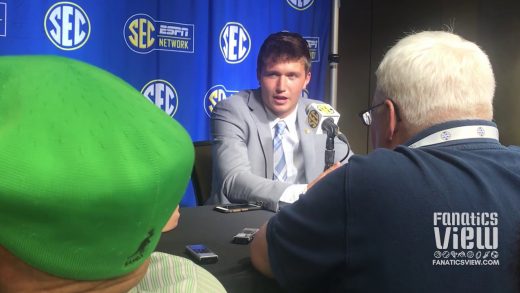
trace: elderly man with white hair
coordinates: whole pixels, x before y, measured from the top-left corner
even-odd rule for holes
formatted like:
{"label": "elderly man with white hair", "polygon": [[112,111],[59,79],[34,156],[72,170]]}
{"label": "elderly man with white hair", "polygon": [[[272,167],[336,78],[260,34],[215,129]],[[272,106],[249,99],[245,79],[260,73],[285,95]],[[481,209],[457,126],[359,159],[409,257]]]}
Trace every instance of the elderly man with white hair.
{"label": "elderly man with white hair", "polygon": [[251,261],[260,272],[276,278],[281,285],[291,290],[317,292],[517,292],[518,233],[520,225],[520,148],[499,143],[497,125],[492,121],[495,81],[491,65],[486,54],[475,44],[452,33],[427,31],[406,36],[387,52],[377,71],[377,87],[372,107],[360,113],[363,122],[370,127],[371,140],[375,150],[366,156],[354,155],[347,164],[324,178],[292,205],[282,210],[261,228],[251,245]]}

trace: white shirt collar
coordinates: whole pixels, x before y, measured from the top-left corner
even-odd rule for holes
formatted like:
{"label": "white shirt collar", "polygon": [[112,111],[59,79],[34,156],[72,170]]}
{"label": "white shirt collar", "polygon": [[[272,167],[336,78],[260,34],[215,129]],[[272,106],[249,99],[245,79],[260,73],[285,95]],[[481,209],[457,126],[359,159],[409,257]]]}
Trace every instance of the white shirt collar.
{"label": "white shirt collar", "polygon": [[270,110],[266,108],[267,113],[267,117],[269,121],[269,126],[273,133],[274,126],[281,120],[283,120],[286,124],[287,129],[286,130],[290,132],[295,132],[296,130],[296,121],[298,109],[299,105],[297,104],[294,110],[286,117],[282,119],[273,114]]}

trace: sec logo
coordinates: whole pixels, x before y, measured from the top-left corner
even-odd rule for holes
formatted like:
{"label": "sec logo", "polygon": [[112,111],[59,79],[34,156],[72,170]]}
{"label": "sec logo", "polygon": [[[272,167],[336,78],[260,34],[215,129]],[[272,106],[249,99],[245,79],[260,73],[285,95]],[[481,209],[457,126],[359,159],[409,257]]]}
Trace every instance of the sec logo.
{"label": "sec logo", "polygon": [[234,22],[228,22],[221,31],[219,39],[220,41],[220,48],[224,58],[227,63],[234,64],[242,62],[248,55],[250,51],[251,47],[251,39],[247,31],[242,24]]}
{"label": "sec logo", "polygon": [[297,10],[304,10],[308,8],[313,4],[314,0],[287,0],[287,3],[292,7]]}
{"label": "sec logo", "polygon": [[311,110],[308,115],[307,120],[309,125],[313,128],[317,128],[317,127],[319,123],[319,115],[317,111],[315,110]]}
{"label": "sec logo", "polygon": [[155,23],[155,20],[149,16],[145,14],[137,14],[130,17],[126,22],[124,28],[124,38],[127,45],[130,49],[137,53],[147,53],[151,52],[154,48],[155,39],[156,31],[154,23]]}
{"label": "sec logo", "polygon": [[153,103],[158,107],[168,114],[169,116],[173,117],[177,111],[178,105],[178,95],[175,89],[167,80],[153,80],[149,82],[142,88],[141,93]]}
{"label": "sec logo", "polygon": [[206,93],[204,97],[204,108],[206,113],[208,117],[210,117],[213,110],[217,103],[238,92],[238,91],[231,90],[227,90],[223,85],[216,85],[212,87],[206,92]]}
{"label": "sec logo", "polygon": [[5,37],[7,34],[7,23],[6,19],[7,13],[7,3],[0,3],[0,36]]}
{"label": "sec logo", "polygon": [[91,29],[89,18],[85,11],[77,4],[70,2],[58,2],[49,8],[45,16],[44,23],[44,29],[49,40],[58,48],[64,50],[75,50],[81,48],[87,41],[90,35]]}

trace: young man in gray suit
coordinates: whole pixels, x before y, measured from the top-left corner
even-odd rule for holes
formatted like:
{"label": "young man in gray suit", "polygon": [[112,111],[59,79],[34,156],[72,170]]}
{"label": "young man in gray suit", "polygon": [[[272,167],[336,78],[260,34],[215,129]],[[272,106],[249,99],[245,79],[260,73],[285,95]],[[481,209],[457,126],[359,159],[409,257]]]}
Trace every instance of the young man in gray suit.
{"label": "young man in gray suit", "polygon": [[280,32],[270,35],[262,44],[257,61],[257,77],[260,84],[260,89],[242,91],[226,100],[220,102],[213,111],[211,121],[213,140],[213,172],[212,195],[207,203],[227,203],[256,202],[273,211],[277,211],[280,203],[292,203],[312,185],[313,181],[338,167],[340,158],[346,157],[349,150],[347,145],[338,139],[335,140],[335,164],[324,173],[326,134],[315,134],[307,122],[306,106],[312,103],[322,102],[301,97],[303,91],[311,79],[311,61],[307,42],[298,33]]}

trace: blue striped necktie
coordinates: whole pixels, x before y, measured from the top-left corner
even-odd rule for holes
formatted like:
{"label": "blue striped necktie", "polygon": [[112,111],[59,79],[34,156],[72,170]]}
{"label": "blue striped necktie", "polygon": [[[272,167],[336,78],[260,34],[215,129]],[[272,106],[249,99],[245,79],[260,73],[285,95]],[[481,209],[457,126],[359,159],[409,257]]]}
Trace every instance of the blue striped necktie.
{"label": "blue striped necktie", "polygon": [[273,142],[274,158],[274,166],[273,179],[280,181],[286,181],[287,177],[287,171],[285,157],[282,143],[283,135],[286,126],[285,122],[282,120],[275,125],[275,130]]}

